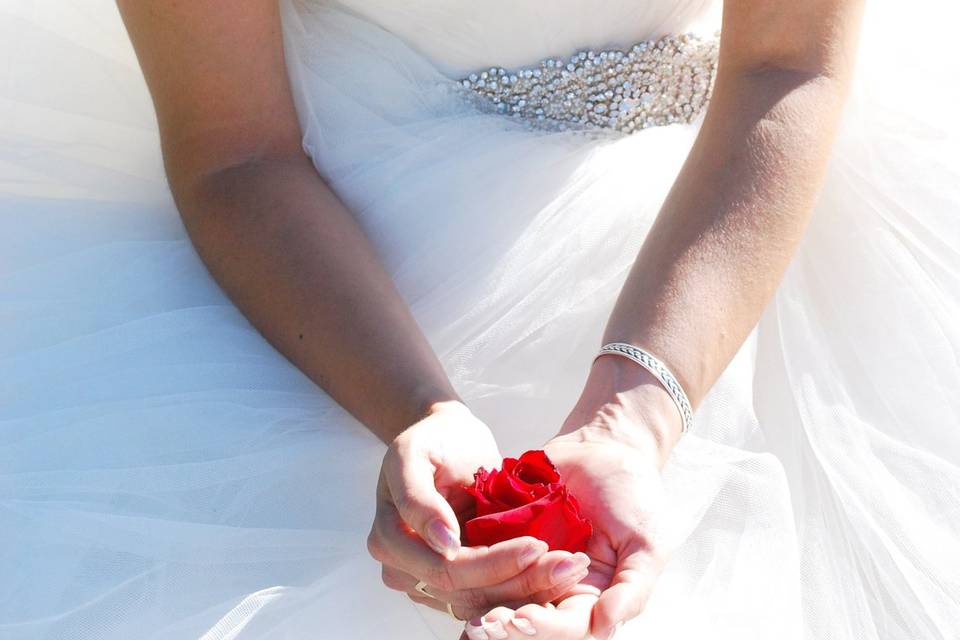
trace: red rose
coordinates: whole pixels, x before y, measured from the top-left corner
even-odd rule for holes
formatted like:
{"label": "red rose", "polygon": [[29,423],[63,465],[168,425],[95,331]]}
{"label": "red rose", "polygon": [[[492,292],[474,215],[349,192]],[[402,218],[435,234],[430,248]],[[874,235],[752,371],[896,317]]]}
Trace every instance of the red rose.
{"label": "red rose", "polygon": [[583,551],[592,533],[592,524],[581,516],[577,500],[571,495],[562,481],[558,470],[542,450],[524,452],[519,459],[507,458],[503,460],[503,469],[488,471],[481,467],[476,473],[473,486],[464,488],[476,499],[476,516],[464,523],[465,543],[470,546],[487,545],[522,536],[529,535],[547,542],[550,550]]}

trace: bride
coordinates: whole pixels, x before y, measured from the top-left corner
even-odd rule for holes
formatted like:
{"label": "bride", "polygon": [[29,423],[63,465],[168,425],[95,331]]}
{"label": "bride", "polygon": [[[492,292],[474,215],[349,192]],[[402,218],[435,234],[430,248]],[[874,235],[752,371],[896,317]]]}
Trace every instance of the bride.
{"label": "bride", "polygon": [[[934,639],[960,635],[960,165],[952,56],[930,55],[948,33],[945,11],[931,4],[863,8],[860,1],[620,0],[509,3],[253,0],[244,3],[120,1],[51,9],[11,0],[0,11],[6,79],[0,99],[0,232],[3,236],[0,445],[3,508],[0,636],[7,638],[449,638],[490,639],[725,638]],[[595,528],[585,553],[554,550],[532,536],[475,548],[460,543],[468,486],[476,470],[540,447],[552,458]]]}

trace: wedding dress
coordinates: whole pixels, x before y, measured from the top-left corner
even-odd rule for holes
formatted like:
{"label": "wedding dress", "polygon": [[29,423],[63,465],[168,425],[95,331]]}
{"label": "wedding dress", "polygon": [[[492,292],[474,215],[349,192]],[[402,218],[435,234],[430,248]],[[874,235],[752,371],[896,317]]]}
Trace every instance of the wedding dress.
{"label": "wedding dress", "polygon": [[[184,232],[164,180],[152,106],[113,3],[0,1],[0,639],[457,638],[458,624],[381,586],[378,566],[364,551],[383,445],[264,341],[211,281]],[[623,639],[957,640],[960,630],[960,133],[954,26],[948,3],[875,1],[867,9],[854,88],[813,220],[777,292],[750,337],[711,391],[664,472],[669,507],[664,524],[675,551],[645,613],[620,632]],[[619,287],[697,132],[701,117],[633,130],[538,127],[535,113],[498,113],[470,84],[470,74],[503,67],[509,74],[586,51],[622,50],[675,33],[715,37],[718,5],[707,0],[406,0],[283,1],[287,61],[308,154],[367,231],[461,395],[495,432],[506,455],[537,446],[554,433],[577,396]]]}

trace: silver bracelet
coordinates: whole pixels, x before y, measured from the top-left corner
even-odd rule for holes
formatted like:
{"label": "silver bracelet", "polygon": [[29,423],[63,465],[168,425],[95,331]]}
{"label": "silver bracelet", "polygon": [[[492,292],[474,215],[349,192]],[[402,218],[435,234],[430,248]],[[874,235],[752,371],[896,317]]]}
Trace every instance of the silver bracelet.
{"label": "silver bracelet", "polygon": [[616,342],[606,344],[601,348],[594,360],[605,354],[613,354],[625,357],[642,366],[658,379],[672,397],[682,417],[682,433],[686,433],[692,425],[693,415],[692,407],[685,392],[680,384],[663,362],[648,352],[628,343]]}

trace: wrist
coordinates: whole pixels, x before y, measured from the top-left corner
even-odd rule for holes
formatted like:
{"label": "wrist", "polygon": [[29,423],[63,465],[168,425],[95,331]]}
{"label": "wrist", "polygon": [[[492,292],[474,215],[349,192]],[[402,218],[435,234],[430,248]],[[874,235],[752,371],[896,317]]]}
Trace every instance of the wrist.
{"label": "wrist", "polygon": [[424,384],[416,387],[407,394],[409,401],[397,409],[390,422],[390,427],[382,438],[387,444],[412,426],[429,417],[442,413],[457,411],[466,412],[471,412],[456,392],[449,386],[439,386],[432,384]]}
{"label": "wrist", "polygon": [[462,412],[473,415],[465,403],[458,398],[448,398],[431,402],[427,404],[424,414],[425,417],[443,413]]}
{"label": "wrist", "polygon": [[592,441],[603,439],[647,451],[656,458],[657,465],[662,467],[682,433],[682,418],[672,397],[659,380],[643,367],[625,358],[606,354],[596,359],[591,366],[587,381],[575,406],[564,423],[559,435],[568,435]]}

